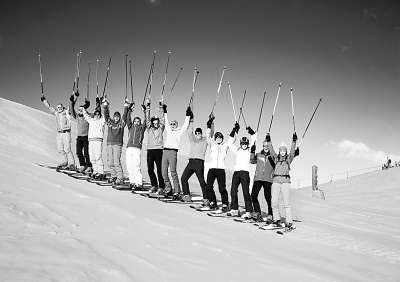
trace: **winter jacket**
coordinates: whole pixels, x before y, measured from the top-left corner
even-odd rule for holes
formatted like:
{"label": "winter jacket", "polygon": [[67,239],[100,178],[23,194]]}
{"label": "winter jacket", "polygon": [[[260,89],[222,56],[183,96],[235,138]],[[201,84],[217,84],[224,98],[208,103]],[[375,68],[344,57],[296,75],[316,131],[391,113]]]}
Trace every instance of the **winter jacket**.
{"label": "winter jacket", "polygon": [[250,141],[250,146],[245,150],[243,150],[240,146],[239,148],[235,145],[234,144],[235,140],[234,138],[230,136],[228,142],[230,143],[229,148],[236,156],[236,160],[234,168],[234,171],[248,171],[249,173],[250,167],[250,148],[251,144],[253,144],[255,140],[255,134],[251,136]]}
{"label": "winter jacket", "polygon": [[131,118],[131,112],[128,112],[127,119],[127,125],[129,130],[127,148],[132,147],[138,148],[141,149],[144,136],[144,134],[146,127],[145,123],[146,121],[146,117],[144,122],[141,123],[143,124],[135,125],[134,124]]}
{"label": "winter jacket", "polygon": [[210,143],[210,136],[212,132],[210,128],[206,128],[206,136],[204,136],[200,139],[196,138],[194,133],[188,131],[189,140],[190,144],[191,144],[188,158],[191,159],[199,159],[204,161],[207,148]]}
{"label": "winter jacket", "polygon": [[102,141],[103,139],[105,123],[104,115],[101,118],[97,119],[90,117],[86,110],[87,109],[83,109],[83,115],[86,120],[89,124],[89,128],[88,137],[89,141]]}
{"label": "winter jacket", "polygon": [[225,160],[229,147],[233,142],[235,139],[233,138],[229,139],[227,143],[224,143],[218,144],[210,137],[210,161],[209,168],[225,169]]}
{"label": "winter jacket", "polygon": [[292,142],[292,145],[289,154],[286,154],[286,156],[282,157],[274,151],[271,141],[268,142],[269,151],[275,163],[275,168],[273,172],[273,182],[276,183],[291,183],[290,178],[289,172],[290,170],[290,165],[293,160],[295,157],[295,152],[296,142]]}
{"label": "winter jacket", "polygon": [[177,127],[176,129],[172,130],[168,121],[167,113],[164,114],[165,122],[165,130],[167,134],[166,139],[164,143],[164,148],[172,149],[178,151],[179,143],[180,143],[180,139],[183,134],[187,129],[189,124],[189,116],[185,116],[185,121],[182,127]]}
{"label": "winter jacket", "polygon": [[164,112],[162,107],[159,108],[159,127],[157,128],[153,127],[151,122],[150,113],[150,106],[146,106],[146,126],[148,134],[148,139],[147,148],[148,150],[155,149],[163,149],[163,141],[164,143],[163,134],[165,128],[164,113]]}
{"label": "winter jacket", "polygon": [[110,106],[106,105],[104,107],[103,105],[104,111],[104,115],[108,129],[107,144],[108,145],[118,145],[122,146],[123,144],[124,129],[126,124],[128,109],[127,105],[124,108],[124,112],[122,117],[116,124],[113,118],[110,118],[109,111],[109,107]]}
{"label": "winter jacket", "polygon": [[64,108],[62,112],[59,112],[52,107],[50,105],[48,101],[46,100],[42,101],[45,105],[51,112],[55,117],[56,119],[56,128],[58,132],[66,131],[71,130],[70,114],[68,110]]}
{"label": "winter jacket", "polygon": [[[84,117],[82,113],[82,115],[80,115],[76,112],[74,108],[75,106],[75,102],[70,101],[70,106],[71,116],[76,120],[77,124],[77,136],[88,136],[89,126],[89,124]],[[100,108],[100,104],[96,104],[96,110]],[[89,113],[87,114],[91,117],[93,117],[93,113]]]}
{"label": "winter jacket", "polygon": [[261,152],[257,153],[251,153],[250,158],[250,163],[252,164],[256,164],[255,174],[254,177],[254,181],[267,181],[272,183],[272,176],[273,168],[271,162],[271,160],[274,164],[274,162],[269,152],[265,152],[263,149]]}

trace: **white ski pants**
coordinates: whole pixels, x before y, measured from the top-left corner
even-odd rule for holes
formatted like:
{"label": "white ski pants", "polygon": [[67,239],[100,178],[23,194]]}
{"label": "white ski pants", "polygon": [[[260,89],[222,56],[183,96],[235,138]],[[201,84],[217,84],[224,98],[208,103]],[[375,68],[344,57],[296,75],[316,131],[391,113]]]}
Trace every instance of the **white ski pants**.
{"label": "white ski pants", "polygon": [[273,183],[271,187],[271,203],[273,215],[274,220],[280,220],[281,218],[279,208],[279,199],[281,192],[282,194],[283,202],[283,206],[285,211],[286,223],[292,223],[292,216],[290,200],[291,190],[290,183]]}
{"label": "white ski pants", "polygon": [[128,147],[126,151],[126,164],[129,175],[129,182],[138,185],[142,185],[141,161],[141,149],[134,147]]}
{"label": "white ski pants", "polygon": [[104,173],[104,168],[103,164],[102,155],[103,142],[98,140],[89,140],[89,152],[90,160],[92,164],[93,168],[93,174],[99,173],[102,174]]}
{"label": "white ski pants", "polygon": [[59,153],[62,165],[63,164],[65,164],[74,165],[75,163],[73,155],[71,148],[71,132],[58,132],[57,135],[56,139],[57,145],[57,149]]}

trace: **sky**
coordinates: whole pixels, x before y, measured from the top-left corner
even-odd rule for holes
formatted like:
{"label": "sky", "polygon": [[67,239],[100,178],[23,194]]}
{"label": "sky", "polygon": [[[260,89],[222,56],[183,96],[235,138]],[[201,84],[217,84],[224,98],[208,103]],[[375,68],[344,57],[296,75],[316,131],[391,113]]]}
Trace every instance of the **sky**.
{"label": "sky", "polygon": [[[247,93],[243,109],[246,123],[256,130],[264,91],[266,96],[258,132],[258,151],[273,117],[271,136],[276,149],[282,141],[290,144],[293,131],[293,121],[290,88],[293,88],[293,101],[296,131],[300,140],[320,98],[321,103],[300,147],[300,155],[292,164],[291,179],[310,179],[312,165],[317,165],[321,176],[381,166],[387,156],[400,161],[398,112],[400,81],[400,3],[396,1],[284,1],[228,0],[210,1],[166,0],[138,1],[6,1],[0,13],[0,96],[46,112],[39,98],[41,94],[38,54],[41,54],[44,94],[52,105],[62,102],[66,105],[71,94],[76,70],[76,54],[82,50],[79,90],[82,94],[78,101],[82,102],[86,93],[88,62],[91,61],[89,99],[93,104],[96,93],[96,60],[99,60],[98,76],[100,96],[103,92],[109,56],[112,56],[107,93],[111,111],[122,111],[122,104],[125,94],[125,54],[132,62],[134,101],[138,105],[143,102],[147,79],[154,51],[156,56],[152,92],[152,113],[156,114],[156,105],[161,95],[168,55],[171,51],[167,78],[164,93],[168,96],[181,66],[182,72],[168,102],[168,116],[182,124],[192,91],[193,73],[195,66],[199,72],[194,95],[194,126],[204,128],[215,101],[223,68],[227,66],[215,109],[215,128],[227,137],[235,121],[227,83],[230,82],[237,116],[245,89]],[[189,151],[189,141],[183,136],[179,153],[186,155]],[[227,159],[227,168],[233,168],[234,158],[230,153]],[[247,135],[242,118],[239,137]],[[273,111],[280,82],[282,86],[273,116]],[[128,96],[131,100],[131,90],[128,86]],[[135,114],[142,116],[138,108]]]}

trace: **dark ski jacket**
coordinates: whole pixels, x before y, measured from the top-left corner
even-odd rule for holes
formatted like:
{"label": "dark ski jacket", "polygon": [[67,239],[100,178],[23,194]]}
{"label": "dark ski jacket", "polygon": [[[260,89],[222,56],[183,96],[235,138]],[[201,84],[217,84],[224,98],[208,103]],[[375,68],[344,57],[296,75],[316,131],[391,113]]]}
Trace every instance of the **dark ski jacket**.
{"label": "dark ski jacket", "polygon": [[107,141],[107,145],[118,145],[123,146],[123,142],[124,130],[126,123],[128,111],[128,107],[124,105],[124,111],[123,115],[118,122],[119,123],[115,123],[114,119],[110,118],[109,111],[109,107],[107,104],[103,106],[104,111],[104,115],[108,129]]}
{"label": "dark ski jacket", "polygon": [[146,129],[146,116],[145,114],[145,119],[141,124],[137,125],[137,126],[133,124],[133,122],[131,118],[131,113],[130,111],[127,115],[127,125],[129,130],[128,135],[128,139],[127,148],[131,147],[135,147],[141,149],[144,136],[144,133]]}
{"label": "dark ski jacket", "polygon": [[273,165],[275,165],[274,161],[271,156],[269,152],[265,152],[263,149],[261,152],[257,153],[251,153],[250,158],[250,163],[252,164],[256,164],[255,174],[254,177],[254,181],[266,181],[272,183],[272,175],[273,169],[274,171]]}

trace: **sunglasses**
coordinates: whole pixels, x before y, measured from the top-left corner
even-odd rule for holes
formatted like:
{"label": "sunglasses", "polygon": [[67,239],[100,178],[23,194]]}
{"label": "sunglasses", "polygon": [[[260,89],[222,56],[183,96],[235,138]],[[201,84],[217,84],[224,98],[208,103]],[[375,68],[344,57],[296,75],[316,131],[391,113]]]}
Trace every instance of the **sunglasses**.
{"label": "sunglasses", "polygon": [[174,123],[170,123],[171,126],[176,126],[178,124]]}
{"label": "sunglasses", "polygon": [[63,107],[61,106],[57,106],[57,109],[63,109]]}
{"label": "sunglasses", "polygon": [[201,135],[201,133],[200,132],[196,132],[195,135]]}
{"label": "sunglasses", "polygon": [[97,113],[95,114],[93,115],[95,116],[99,116],[101,115]]}

